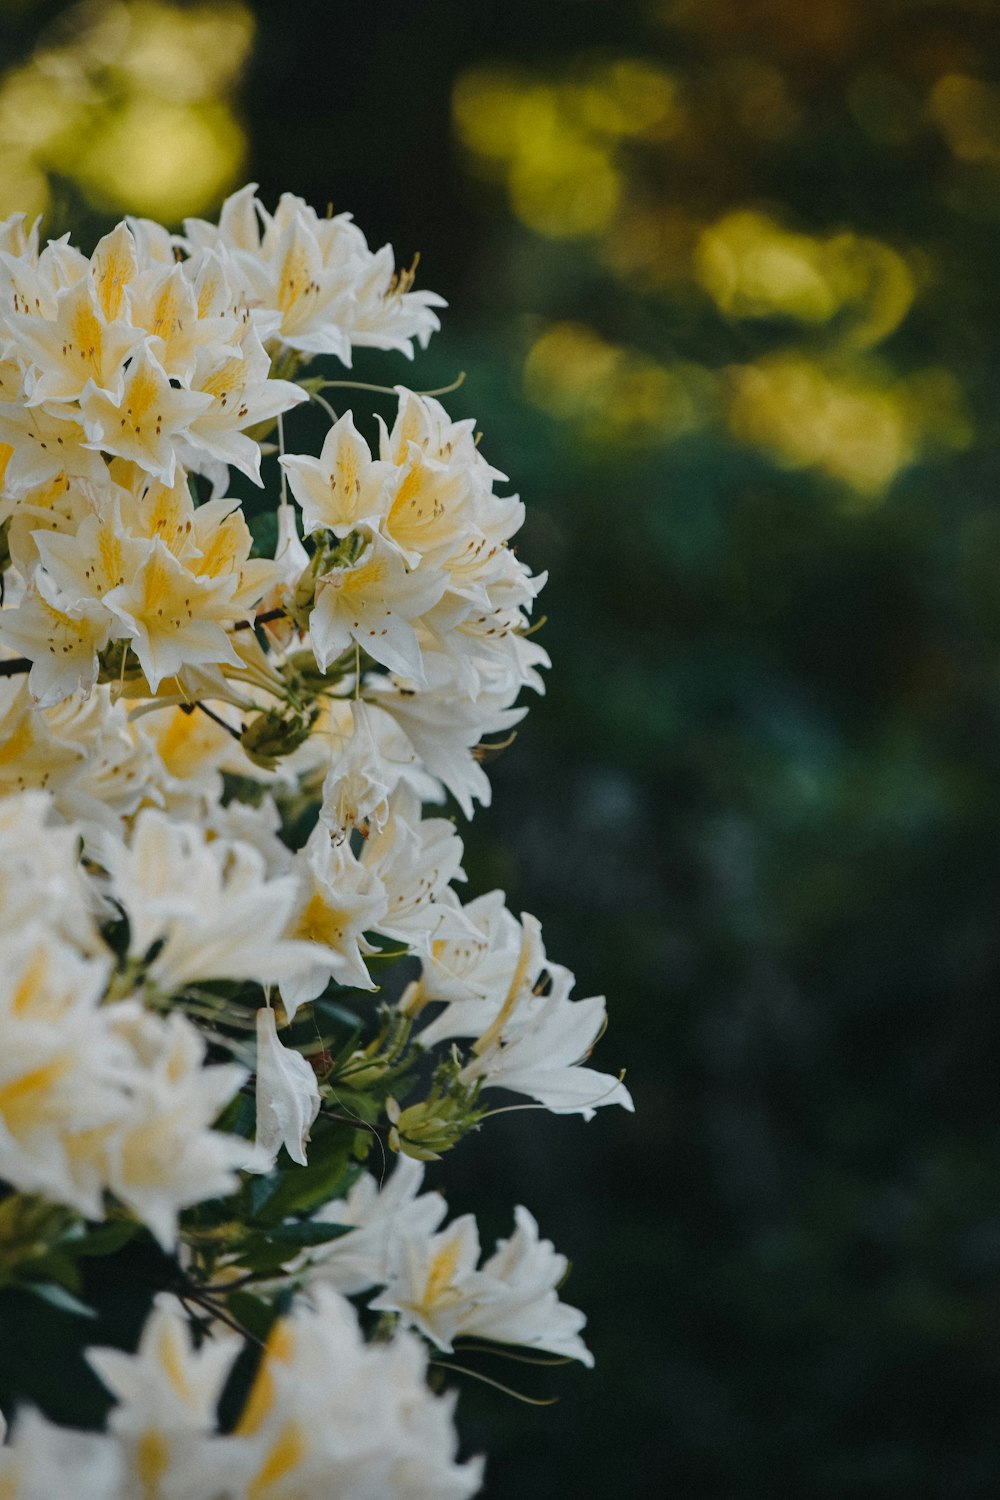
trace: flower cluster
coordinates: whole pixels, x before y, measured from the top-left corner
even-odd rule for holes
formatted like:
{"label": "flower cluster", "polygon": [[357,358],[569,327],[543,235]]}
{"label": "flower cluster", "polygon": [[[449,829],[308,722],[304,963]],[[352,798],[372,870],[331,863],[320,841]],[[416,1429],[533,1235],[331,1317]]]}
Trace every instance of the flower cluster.
{"label": "flower cluster", "polygon": [[[446,799],[468,815],[490,795],[478,747],[522,718],[521,689],[543,690],[529,616],[541,583],[509,546],[524,510],[480,451],[473,421],[453,421],[435,397],[394,386],[388,416],[330,409],[314,361],[365,347],[412,355],[438,326],[439,296],[416,290],[387,247],[373,253],[348,215],[321,217],[289,194],[271,215],[248,186],[225,203],[217,226],[191,220],[179,237],[146,220],[121,223],[87,257],[66,239],[46,243],[17,216],[0,226],[0,934],[0,1285],[78,1300],[88,1291],[80,1257],[114,1255],[121,1278],[151,1240],[168,1272],[135,1354],[96,1348],[89,1361],[117,1402],[102,1435],[52,1427],[40,1413],[21,1409],[0,1455],[0,1490],[17,1498],[64,1491],[68,1472],[80,1496],[468,1496],[478,1487],[479,1463],[456,1464],[451,1399],[432,1397],[425,1378],[428,1345],[444,1363],[468,1339],[590,1362],[580,1313],[557,1296],[567,1265],[520,1206],[512,1235],[483,1262],[474,1218],[447,1223],[442,1194],[421,1191],[425,1168],[488,1119],[498,1089],[551,1112],[591,1117],[600,1105],[633,1106],[621,1079],[586,1066],[605,1024],[604,998],[572,999],[573,975],[546,957],[537,920],[508,912],[501,891],[461,901],[463,847]],[[291,448],[305,404],[331,421],[317,457]],[[382,1188],[361,1166],[379,1140],[399,1157]],[[262,490],[256,507],[229,493],[232,469]],[[242,1412],[233,1430],[218,1425],[222,1398]],[[266,1342],[252,1380],[240,1350]]]}
{"label": "flower cluster", "polygon": [[425,1382],[427,1356],[418,1339],[403,1331],[386,1343],[365,1343],[351,1304],[327,1288],[274,1325],[237,1431],[227,1436],[217,1430],[216,1410],[243,1341],[221,1330],[196,1351],[186,1318],[173,1300],[163,1300],[150,1315],[134,1356],[109,1347],[89,1350],[89,1362],[116,1401],[104,1436],[57,1428],[32,1411],[19,1418],[9,1444],[0,1449],[0,1485],[4,1494],[23,1498],[64,1493],[69,1474],[78,1500],[133,1500],[137,1496],[180,1496],[216,1500],[285,1500],[304,1495],[335,1495],[340,1500],[373,1500],[401,1496],[422,1500],[465,1500],[477,1491],[482,1465],[478,1460],[456,1463],[451,1399],[433,1397]]}

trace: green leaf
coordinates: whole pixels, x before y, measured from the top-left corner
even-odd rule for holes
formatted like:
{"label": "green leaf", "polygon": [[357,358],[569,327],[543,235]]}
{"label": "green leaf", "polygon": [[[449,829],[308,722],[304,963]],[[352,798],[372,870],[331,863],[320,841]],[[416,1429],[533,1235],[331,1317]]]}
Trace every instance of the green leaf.
{"label": "green leaf", "polygon": [[235,1291],[227,1296],[226,1305],[235,1320],[254,1337],[262,1341],[266,1339],[278,1314],[276,1306],[248,1291]]}
{"label": "green leaf", "polygon": [[339,1195],[353,1176],[350,1161],[353,1133],[338,1126],[330,1130],[315,1130],[309,1153],[309,1162],[306,1166],[293,1165],[281,1172],[275,1189],[257,1211],[256,1217],[262,1226],[276,1225],[295,1214],[304,1214]]}
{"label": "green leaf", "polygon": [[325,1022],[336,1023],[341,1026],[346,1026],[351,1034],[360,1032],[363,1023],[357,1014],[342,1003],[340,998],[344,993],[360,994],[365,993],[354,990],[347,991],[345,987],[339,986],[333,994],[324,996],[314,1002],[314,1009]]}
{"label": "green leaf", "polygon": [[237,1093],[215,1121],[213,1128],[248,1139],[253,1135],[255,1127],[255,1110],[253,1100],[243,1093]]}
{"label": "green leaf", "polygon": [[353,1226],[305,1220],[295,1221],[277,1225],[267,1231],[267,1238],[272,1241],[295,1246],[307,1246],[325,1243],[341,1237],[350,1231]]}
{"label": "green leaf", "polygon": [[41,1300],[62,1311],[90,1319],[97,1319],[97,1311],[74,1296],[63,1287],[53,1282],[32,1282],[23,1284],[25,1289]]}
{"label": "green leaf", "polygon": [[243,1239],[238,1264],[247,1270],[260,1275],[268,1275],[277,1271],[305,1248],[330,1242],[348,1233],[351,1226],[305,1221],[292,1221],[250,1233]]}
{"label": "green leaf", "polygon": [[265,511],[248,517],[247,522],[253,541],[251,557],[273,557],[277,542],[277,519],[271,511]]}
{"label": "green leaf", "polygon": [[79,1290],[81,1282],[80,1273],[74,1261],[63,1250],[54,1250],[32,1259],[20,1267],[16,1280],[25,1286],[32,1287],[37,1283],[39,1278],[43,1278],[42,1284],[56,1283],[65,1290],[74,1293]]}
{"label": "green leaf", "polygon": [[65,1249],[75,1257],[90,1257],[114,1254],[141,1232],[145,1232],[140,1224],[134,1221],[122,1219],[110,1221],[85,1231],[77,1237],[68,1239],[65,1243]]}

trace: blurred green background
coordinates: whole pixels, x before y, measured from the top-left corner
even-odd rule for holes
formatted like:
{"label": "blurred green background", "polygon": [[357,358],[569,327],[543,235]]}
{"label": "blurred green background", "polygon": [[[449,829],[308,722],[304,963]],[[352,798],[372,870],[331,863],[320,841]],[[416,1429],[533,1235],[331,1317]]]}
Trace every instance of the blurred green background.
{"label": "blurred green background", "polygon": [[[126,209],[168,219],[209,211],[243,179],[353,211],[373,244],[388,240],[453,307],[413,382],[427,387],[468,372],[450,410],[480,419],[490,460],[509,471],[529,508],[520,554],[552,577],[543,599],[554,672],[514,746],[493,765],[494,805],[470,830],[470,876],[543,919],[550,954],[577,970],[581,993],[607,992],[612,1023],[595,1061],[607,1071],[626,1064],[638,1115],[603,1112],[590,1124],[529,1113],[499,1118],[444,1165],[454,1202],[507,1233],[510,1203],[524,1200],[576,1264],[565,1296],[588,1310],[597,1371],[497,1369],[531,1395],[560,1394],[554,1411],[525,1407],[469,1384],[459,1408],[468,1448],[486,1447],[492,1498],[991,1497],[1000,1477],[1000,1116],[997,1108],[1000,879],[1000,351],[1000,13],[994,0],[608,0],[234,3],[98,0],[71,6],[9,0],[0,6],[0,213],[29,207],[86,243]],[[409,366],[386,355],[362,367],[377,380],[410,379]]]}

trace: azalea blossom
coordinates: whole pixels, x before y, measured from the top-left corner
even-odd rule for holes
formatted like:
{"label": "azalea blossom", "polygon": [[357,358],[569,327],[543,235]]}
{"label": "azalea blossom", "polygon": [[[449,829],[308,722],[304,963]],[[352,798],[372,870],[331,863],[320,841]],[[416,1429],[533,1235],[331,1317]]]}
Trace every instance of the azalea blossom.
{"label": "azalea blossom", "polygon": [[[453,1392],[436,1393],[464,1339],[525,1348],[591,1364],[582,1313],[558,1295],[569,1264],[519,1204],[510,1235],[484,1256],[474,1215],[453,1216],[425,1168],[490,1120],[493,1089],[522,1094],[537,1109],[591,1117],[603,1103],[633,1108],[622,1079],[588,1066],[605,1021],[604,997],[572,999],[573,975],[547,958],[538,920],[508,911],[502,890],[460,900],[464,850],[454,819],[491,800],[485,761],[510,742],[549,661],[529,622],[543,582],[515,550],[526,507],[482,451],[476,420],[397,383],[395,415],[384,421],[352,397],[314,452],[299,452],[307,401],[325,407],[325,357],[348,363],[359,346],[412,357],[437,328],[441,297],[417,287],[387,245],[373,251],[348,213],[321,213],[288,192],[269,210],[251,184],[228,197],[215,224],[190,218],[179,235],[143,218],[121,221],[88,254],[15,215],[0,223],[0,942],[0,1231],[5,1275],[23,1296],[48,1295],[82,1318],[92,1286],[76,1259],[98,1255],[150,1309],[132,1348],[110,1347],[100,1295],[89,1364],[112,1401],[101,1433],[54,1425],[22,1402],[0,1431],[0,1495],[9,1500],[68,1494],[87,1500],[289,1500],[336,1493],[338,1500],[465,1500],[480,1488],[482,1460],[458,1458]],[[260,491],[246,508],[229,486],[235,470]]]}
{"label": "azalea blossom", "polygon": [[310,944],[309,961],[281,981],[281,996],[290,1016],[300,1004],[318,997],[331,979],[366,990],[375,989],[362,958],[368,949],[363,936],[365,929],[380,928],[387,910],[387,895],[380,877],[360,863],[346,843],[332,841],[326,828],[320,823],[291,864],[298,884],[287,927],[289,938]]}
{"label": "azalea blossom", "polygon": [[146,972],[150,982],[170,993],[193,981],[227,977],[274,981],[302,971],[314,960],[308,945],[284,937],[296,893],[292,877],[269,878],[258,850],[246,844],[207,839],[197,826],[174,822],[152,808],[140,813],[129,845],[110,837],[103,844],[111,891],[130,919],[130,955],[142,963],[151,955]]}
{"label": "azalea blossom", "polygon": [[225,201],[216,226],[190,219],[185,222],[186,243],[193,249],[212,249],[219,253],[255,311],[263,337],[273,336],[290,348],[305,354],[331,353],[350,365],[352,345],[396,349],[412,357],[414,339],[423,347],[440,324],[433,309],[446,304],[433,292],[409,290],[408,278],[398,278],[389,246],[373,254],[349,213],[320,218],[302,199],[286,192],[272,215],[256,197],[256,184],[249,184]]}
{"label": "azalea blossom", "polygon": [[305,1164],[309,1130],[320,1108],[320,1097],[315,1074],[304,1057],[281,1044],[278,1039],[274,1011],[269,1005],[258,1009],[256,1027],[256,1156],[253,1161],[254,1170],[267,1171],[273,1165],[280,1147],[284,1145],[293,1161]]}
{"label": "azalea blossom", "polygon": [[483,1087],[500,1087],[532,1097],[554,1114],[580,1113],[589,1120],[599,1106],[617,1104],[632,1112],[634,1104],[622,1080],[583,1066],[605,1025],[606,1011],[604,996],[574,1001],[568,997],[575,980],[570,972],[558,966],[550,965],[551,987],[549,994],[522,994],[506,1013],[500,1013],[472,1047],[472,1055],[460,1074],[464,1082],[480,1081]]}

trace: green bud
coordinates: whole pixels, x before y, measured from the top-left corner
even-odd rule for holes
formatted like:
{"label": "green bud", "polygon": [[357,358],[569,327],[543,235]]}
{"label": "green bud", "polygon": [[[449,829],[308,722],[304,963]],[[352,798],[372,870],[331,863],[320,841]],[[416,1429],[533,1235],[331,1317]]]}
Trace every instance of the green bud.
{"label": "green bud", "polygon": [[319,713],[318,709],[286,716],[281,710],[273,709],[260,714],[249,722],[240,736],[240,743],[251,762],[265,770],[274,770],[280,760],[293,752],[307,739]]}
{"label": "green bud", "polygon": [[390,1122],[389,1145],[392,1150],[421,1161],[437,1160],[482,1119],[482,1113],[471,1108],[469,1096],[464,1092],[435,1098],[433,1094],[426,1100],[402,1110],[392,1097],[385,1101]]}
{"label": "green bud", "polygon": [[99,668],[98,683],[115,683],[125,681],[135,681],[144,677],[143,670],[128,641],[120,640],[111,642],[98,656]]}
{"label": "green bud", "polygon": [[355,670],[359,654],[353,644],[330,664],[324,672],[318,665],[313,652],[307,649],[297,651],[289,656],[279,669],[286,685],[287,702],[293,707],[300,709],[320,695],[327,692],[346,674]]}
{"label": "green bud", "polygon": [[306,630],[314,603],[319,566],[318,561],[321,555],[318,551],[313,556],[309,565],[300,576],[293,591],[286,601],[285,607],[290,617],[301,630]]}
{"label": "green bud", "polygon": [[68,1209],[27,1194],[15,1193],[0,1201],[0,1282],[7,1279],[16,1268],[45,1255],[61,1240],[78,1216]]}

